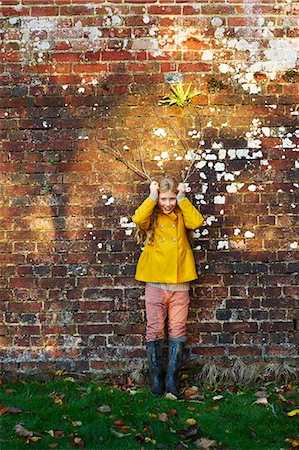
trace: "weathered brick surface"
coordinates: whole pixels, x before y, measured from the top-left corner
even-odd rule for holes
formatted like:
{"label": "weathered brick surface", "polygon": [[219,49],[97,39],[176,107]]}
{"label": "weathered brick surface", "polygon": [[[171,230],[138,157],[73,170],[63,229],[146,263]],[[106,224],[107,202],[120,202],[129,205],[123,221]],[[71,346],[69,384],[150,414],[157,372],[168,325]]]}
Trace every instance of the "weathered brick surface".
{"label": "weathered brick surface", "polygon": [[[178,172],[188,164],[186,153],[201,144],[197,168],[190,179],[191,197],[205,216],[204,226],[195,236],[195,258],[201,274],[193,285],[188,328],[190,358],[199,363],[211,357],[222,362],[239,357],[251,360],[266,358],[296,358],[298,354],[298,247],[298,139],[298,25],[295,14],[295,2],[275,1],[238,2],[161,0],[101,1],[94,3],[50,1],[39,6],[35,0],[8,0],[1,3],[0,103],[0,296],[1,320],[0,333],[2,369],[9,371],[44,371],[62,368],[78,371],[117,371],[127,368],[140,368],[144,357],[144,310],[143,287],[133,279],[139,251],[129,224],[134,208],[147,196],[147,184],[111,156],[100,151],[107,143],[122,151],[136,165],[142,148],[145,165],[151,173]],[[169,92],[169,83],[191,82],[201,92],[187,108],[158,106],[158,101]]]}

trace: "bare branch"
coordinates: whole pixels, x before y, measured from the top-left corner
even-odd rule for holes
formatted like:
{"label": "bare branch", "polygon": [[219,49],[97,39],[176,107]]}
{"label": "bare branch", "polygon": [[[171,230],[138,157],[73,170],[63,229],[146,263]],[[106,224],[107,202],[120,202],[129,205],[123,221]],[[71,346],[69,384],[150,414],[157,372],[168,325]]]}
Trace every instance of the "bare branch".
{"label": "bare branch", "polygon": [[117,149],[112,146],[107,144],[103,145],[100,143],[98,139],[96,139],[97,143],[99,144],[100,150],[107,154],[112,155],[116,160],[121,162],[122,163],[130,170],[143,179],[150,181],[151,181],[151,179],[147,172],[143,170],[143,161],[142,164],[142,170],[140,169],[134,164],[128,161],[124,155]]}
{"label": "bare branch", "polygon": [[144,143],[145,127],[143,127],[143,130],[141,135],[139,147],[139,151],[140,161],[143,173],[146,175],[148,180],[151,181],[153,181],[152,180],[147,171],[145,167],[144,161],[144,157],[143,153],[144,145],[143,145]]}

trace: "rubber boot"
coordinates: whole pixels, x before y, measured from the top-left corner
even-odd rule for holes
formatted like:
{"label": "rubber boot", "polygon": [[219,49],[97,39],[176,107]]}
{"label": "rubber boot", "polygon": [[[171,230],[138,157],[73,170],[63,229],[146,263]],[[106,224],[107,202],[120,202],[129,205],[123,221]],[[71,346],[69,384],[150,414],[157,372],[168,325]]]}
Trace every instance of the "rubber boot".
{"label": "rubber boot", "polygon": [[168,359],[167,372],[165,382],[166,392],[170,393],[177,397],[179,396],[178,388],[179,382],[179,373],[181,365],[184,345],[186,341],[186,336],[179,338],[169,338]]}
{"label": "rubber boot", "polygon": [[153,341],[147,342],[147,355],[149,368],[151,379],[152,386],[151,391],[154,396],[159,396],[164,394],[163,371],[163,363],[162,348],[163,340],[157,340]]}

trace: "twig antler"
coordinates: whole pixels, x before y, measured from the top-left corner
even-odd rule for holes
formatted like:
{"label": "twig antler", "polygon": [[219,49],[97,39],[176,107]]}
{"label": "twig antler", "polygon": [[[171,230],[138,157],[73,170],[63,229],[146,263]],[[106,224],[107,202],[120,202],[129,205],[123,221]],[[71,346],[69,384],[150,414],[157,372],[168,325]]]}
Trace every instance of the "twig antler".
{"label": "twig antler", "polygon": [[184,183],[188,181],[188,180],[193,174],[196,170],[196,166],[195,163],[197,159],[197,157],[200,153],[201,147],[203,143],[203,137],[201,132],[201,128],[200,126],[200,131],[199,133],[200,135],[198,143],[196,150],[192,153],[192,157],[189,164],[188,168],[182,171],[181,173],[183,180]]}
{"label": "twig antler", "polygon": [[[144,142],[145,128],[144,126],[141,135],[140,142],[138,148],[140,168],[128,160],[126,155],[121,151],[113,146],[114,145],[103,144],[103,142],[96,138],[99,148],[102,152],[114,157],[118,161],[122,163],[130,170],[144,180],[151,182],[152,180],[145,166],[144,151]],[[185,136],[179,132],[177,128],[170,123],[164,117],[158,116],[158,115],[153,107],[153,114],[175,134],[186,154],[190,153],[192,155],[189,164],[185,169],[181,170],[182,181],[186,183],[196,170],[196,162],[200,153],[201,148],[203,141],[201,122],[199,122],[199,138],[195,151],[191,148]]]}
{"label": "twig antler", "polygon": [[111,155],[118,161],[122,162],[126,167],[132,171],[137,175],[143,179],[147,180],[151,182],[152,180],[147,171],[145,170],[144,163],[142,155],[140,150],[141,164],[141,169],[134,164],[127,160],[127,158],[123,155],[121,151],[117,149],[112,145],[106,145],[108,144],[103,145],[98,139],[96,139],[97,143],[98,143],[101,150],[102,151],[107,154]]}
{"label": "twig antler", "polygon": [[197,146],[194,152],[190,147],[186,138],[178,132],[178,130],[163,117],[157,115],[157,114],[153,107],[153,111],[160,121],[168,126],[168,128],[174,132],[186,153],[192,153],[191,159],[187,168],[182,170],[181,173],[182,180],[185,184],[195,171],[196,169],[195,163],[200,152],[203,141],[201,121],[199,121],[199,138]]}

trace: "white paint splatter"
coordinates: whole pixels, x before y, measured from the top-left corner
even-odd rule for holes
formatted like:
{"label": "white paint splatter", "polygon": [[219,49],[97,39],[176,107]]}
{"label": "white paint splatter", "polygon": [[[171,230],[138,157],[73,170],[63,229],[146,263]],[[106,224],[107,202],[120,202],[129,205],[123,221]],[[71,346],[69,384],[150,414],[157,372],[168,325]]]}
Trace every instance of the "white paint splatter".
{"label": "white paint splatter", "polygon": [[211,21],[212,26],[218,27],[222,25],[223,24],[223,20],[219,17],[213,17]]}
{"label": "white paint splatter", "polygon": [[202,54],[202,60],[205,61],[213,60],[213,52],[209,50],[204,50]]}
{"label": "white paint splatter", "polygon": [[214,197],[214,204],[225,204],[225,196],[218,195]]}
{"label": "white paint splatter", "polygon": [[224,240],[222,241],[218,241],[217,246],[217,250],[227,250],[229,249],[229,245],[228,241]]}
{"label": "white paint splatter", "polygon": [[166,137],[167,135],[167,134],[164,128],[160,128],[156,130],[155,129],[154,133],[156,136],[161,137]]}
{"label": "white paint splatter", "polygon": [[114,203],[115,199],[114,201],[114,197],[110,197],[109,199],[108,197],[107,203],[106,201],[105,205],[109,205],[108,206]]}
{"label": "white paint splatter", "polygon": [[213,222],[216,222],[217,220],[217,219],[213,214],[212,216],[208,216],[206,219],[206,221],[205,221],[208,226],[211,226]]}
{"label": "white paint splatter", "polygon": [[256,191],[257,187],[256,185],[250,185],[248,188],[248,190],[252,192]]}
{"label": "white paint splatter", "polygon": [[236,184],[234,183],[230,184],[232,185],[227,185],[226,188],[227,192],[230,193],[236,193],[238,189]]}

